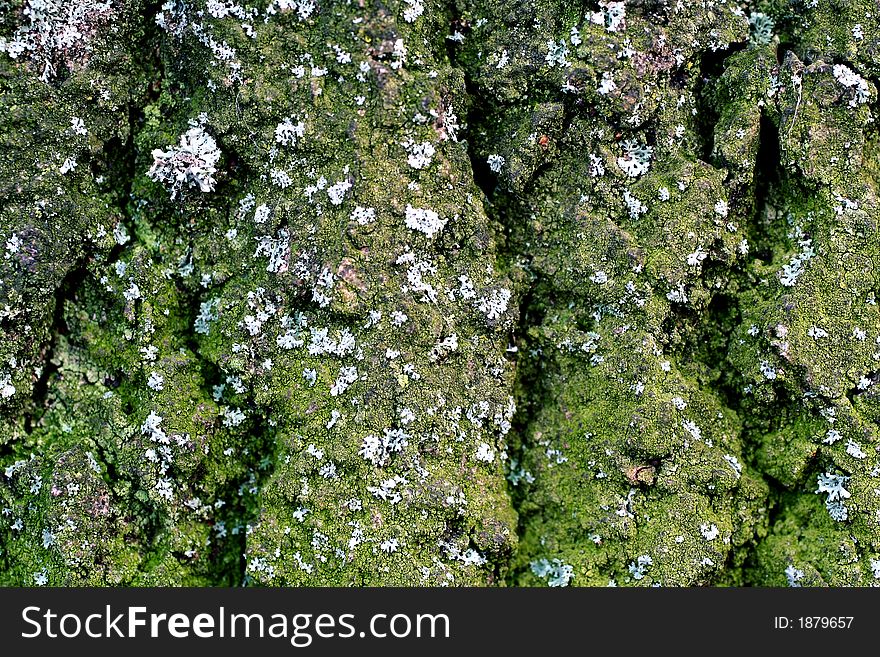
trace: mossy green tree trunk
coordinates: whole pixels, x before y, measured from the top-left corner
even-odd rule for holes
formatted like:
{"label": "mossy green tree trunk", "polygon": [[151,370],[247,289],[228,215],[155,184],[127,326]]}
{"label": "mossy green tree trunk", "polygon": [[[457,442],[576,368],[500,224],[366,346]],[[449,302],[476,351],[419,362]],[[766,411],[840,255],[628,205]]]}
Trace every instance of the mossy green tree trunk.
{"label": "mossy green tree trunk", "polygon": [[221,585],[868,585],[880,578],[876,375],[880,358],[875,104],[879,26],[873,2],[712,3],[421,0],[342,2],[303,0],[181,2],[15,0],[0,11],[0,584]]}

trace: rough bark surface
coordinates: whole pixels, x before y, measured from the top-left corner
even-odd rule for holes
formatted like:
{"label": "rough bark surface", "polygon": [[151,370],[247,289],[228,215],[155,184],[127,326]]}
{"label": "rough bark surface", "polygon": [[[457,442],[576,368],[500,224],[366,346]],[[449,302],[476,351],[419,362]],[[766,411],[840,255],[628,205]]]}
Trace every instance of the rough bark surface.
{"label": "rough bark surface", "polygon": [[870,0],[770,0],[763,2],[500,0],[168,0],[0,0],[0,585],[866,585],[880,583],[880,354],[877,90],[880,67],[880,7]]}

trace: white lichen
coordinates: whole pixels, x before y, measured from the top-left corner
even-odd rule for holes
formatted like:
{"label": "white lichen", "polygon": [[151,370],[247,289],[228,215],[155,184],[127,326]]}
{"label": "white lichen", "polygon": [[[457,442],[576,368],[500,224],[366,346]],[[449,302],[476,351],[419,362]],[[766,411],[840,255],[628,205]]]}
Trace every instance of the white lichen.
{"label": "white lichen", "polygon": [[442,219],[439,217],[438,213],[433,210],[425,208],[417,208],[407,204],[405,212],[405,224],[407,228],[425,234],[428,238],[432,238],[444,228],[448,220]]}
{"label": "white lichen", "polygon": [[170,146],[167,150],[155,149],[152,152],[154,162],[147,175],[154,180],[163,184],[171,193],[172,200],[182,189],[197,187],[203,192],[209,192],[214,190],[216,182],[213,176],[217,172],[216,165],[221,155],[214,138],[201,127],[196,125],[180,136],[179,146]]}

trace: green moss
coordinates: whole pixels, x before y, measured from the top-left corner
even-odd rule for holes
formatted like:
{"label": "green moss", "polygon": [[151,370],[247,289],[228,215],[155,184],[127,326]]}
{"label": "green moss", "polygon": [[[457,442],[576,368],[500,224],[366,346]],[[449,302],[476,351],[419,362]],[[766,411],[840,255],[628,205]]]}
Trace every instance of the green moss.
{"label": "green moss", "polygon": [[[245,19],[162,8],[159,22],[138,1],[121,4],[112,29],[75,52],[52,53],[59,75],[41,82],[38,57],[0,58],[0,377],[0,461],[3,465],[0,582],[4,584],[277,585],[767,585],[802,584],[869,584],[880,547],[876,502],[878,321],[877,144],[873,113],[877,23],[866,2],[754,5],[774,20],[774,36],[749,42],[748,16],[735,9],[629,3],[618,18],[558,0],[532,2],[424,2],[421,17],[378,2],[327,6],[305,17],[289,10]],[[210,192],[187,183],[177,195],[149,176],[155,150],[173,148],[193,125],[212,137],[221,153]],[[846,517],[816,494],[819,476],[844,476]],[[286,119],[304,128],[293,140],[276,135]],[[543,564],[561,568],[561,581],[549,580]],[[0,28],[7,38],[16,28],[11,17]]]}

